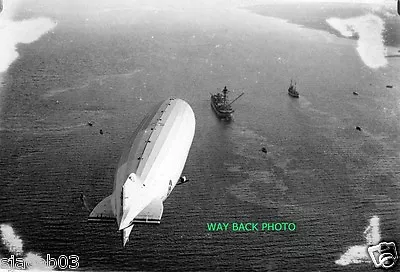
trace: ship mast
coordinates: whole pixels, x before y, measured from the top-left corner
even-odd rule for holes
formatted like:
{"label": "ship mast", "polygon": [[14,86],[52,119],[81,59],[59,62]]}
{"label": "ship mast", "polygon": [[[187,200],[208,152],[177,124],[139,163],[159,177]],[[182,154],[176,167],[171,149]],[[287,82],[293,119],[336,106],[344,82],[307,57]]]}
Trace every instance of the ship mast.
{"label": "ship mast", "polygon": [[243,93],[241,94],[231,102],[227,105],[230,105],[237,100],[243,95],[245,94]]}
{"label": "ship mast", "polygon": [[228,89],[225,87],[227,86],[225,86],[222,92],[223,92],[223,102],[225,106],[227,101],[227,97]]}

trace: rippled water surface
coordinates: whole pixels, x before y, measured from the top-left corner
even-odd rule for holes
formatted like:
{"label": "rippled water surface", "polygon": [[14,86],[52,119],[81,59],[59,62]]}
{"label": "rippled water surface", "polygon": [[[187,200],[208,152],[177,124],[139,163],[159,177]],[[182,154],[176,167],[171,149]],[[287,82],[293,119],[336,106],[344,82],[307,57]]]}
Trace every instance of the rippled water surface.
{"label": "rippled water surface", "polygon": [[[399,112],[399,66],[396,58],[389,59],[386,67],[371,69],[363,63],[356,51],[356,41],[338,37],[327,32],[306,29],[272,18],[237,11],[237,16],[251,16],[248,24],[237,27],[235,19],[228,16],[221,25],[191,24],[178,26],[165,20],[172,14],[150,15],[158,24],[143,23],[100,29],[94,24],[78,30],[59,23],[54,32],[31,44],[18,46],[20,56],[2,76],[0,139],[0,219],[3,245],[0,256],[7,257],[16,252],[31,253],[41,257],[77,254],[81,270],[188,271],[368,271],[374,268],[367,258],[354,265],[358,257],[350,254],[350,262],[338,261],[349,248],[366,244],[365,228],[373,221],[382,239],[399,241]],[[115,224],[87,224],[88,212],[80,201],[80,194],[84,193],[90,207],[111,193],[115,167],[129,137],[151,106],[170,96],[180,97],[191,105],[196,115],[196,133],[184,172],[191,182],[176,188],[165,202],[162,223],[158,226],[134,226],[129,244],[124,248]],[[265,232],[209,232],[206,225],[213,222],[295,222],[297,231]],[[233,122],[218,120],[210,107],[208,94],[226,85],[232,98],[244,91],[245,95],[232,105],[236,110]],[[286,94],[291,77],[296,79],[300,98],[295,100]]]}

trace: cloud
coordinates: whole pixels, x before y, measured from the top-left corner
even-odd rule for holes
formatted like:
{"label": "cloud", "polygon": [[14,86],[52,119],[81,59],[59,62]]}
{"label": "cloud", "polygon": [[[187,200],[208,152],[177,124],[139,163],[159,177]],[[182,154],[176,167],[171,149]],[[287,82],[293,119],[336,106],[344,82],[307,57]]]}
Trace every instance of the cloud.
{"label": "cloud", "polygon": [[356,245],[349,248],[339,259],[334,262],[338,265],[345,266],[352,264],[366,263],[370,263],[371,261],[367,251],[368,246],[375,245],[379,243],[381,239],[379,223],[379,217],[373,216],[370,220],[369,226],[365,229],[364,234],[363,232],[366,242],[366,243],[362,245]]}
{"label": "cloud", "polygon": [[22,43],[31,43],[39,39],[44,34],[48,32],[56,26],[57,23],[47,18],[39,18],[20,21],[14,21],[13,17],[14,17],[18,8],[22,3],[22,1],[6,1],[4,4],[4,8],[0,16],[0,73],[5,72],[14,60],[18,58],[17,44]]}
{"label": "cloud", "polygon": [[363,16],[346,19],[334,18],[330,18],[326,20],[329,25],[340,32],[343,36],[348,37],[358,34],[359,38],[357,42],[357,52],[365,64],[371,68],[379,68],[387,65],[387,60],[385,57],[386,50],[383,42],[383,38],[382,34],[384,29],[384,21],[379,16],[372,14],[368,14]]}
{"label": "cloud", "polygon": [[10,260],[6,263],[0,261],[0,271],[5,268],[13,270],[15,268],[26,268],[29,270],[39,270],[37,271],[50,270],[55,267],[47,266],[46,261],[38,254],[32,252],[24,253],[23,248],[23,242],[21,238],[14,231],[11,225],[5,224],[0,224],[0,231],[1,241],[6,248],[10,252],[10,257],[5,258],[0,255],[0,259],[5,259]]}
{"label": "cloud", "polygon": [[13,229],[10,225],[2,224],[0,225],[1,239],[2,243],[6,246],[7,250],[11,253],[18,256],[22,255],[23,251],[23,248],[22,241],[19,236],[15,234]]}

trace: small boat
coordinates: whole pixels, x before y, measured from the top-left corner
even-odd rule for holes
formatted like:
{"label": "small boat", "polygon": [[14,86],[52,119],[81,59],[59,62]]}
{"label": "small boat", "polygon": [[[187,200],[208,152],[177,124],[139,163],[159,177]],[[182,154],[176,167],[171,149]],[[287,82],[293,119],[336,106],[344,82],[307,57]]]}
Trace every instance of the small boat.
{"label": "small boat", "polygon": [[221,93],[213,94],[211,94],[211,105],[214,111],[217,115],[218,117],[228,119],[232,118],[233,113],[234,111],[231,106],[231,104],[241,97],[244,93],[241,94],[231,102],[228,101],[228,98],[227,93],[229,92],[226,86],[225,86]]}
{"label": "small boat", "polygon": [[358,92],[354,91],[353,90],[353,95],[359,95]]}
{"label": "small boat", "polygon": [[361,127],[357,126],[356,125],[356,130],[361,131],[362,130]]}
{"label": "small boat", "polygon": [[261,150],[263,153],[267,153],[267,149],[264,147],[263,146]]}
{"label": "small boat", "polygon": [[393,86],[391,85],[386,85],[386,88],[393,88]]}
{"label": "small boat", "polygon": [[298,98],[299,98],[299,94],[297,90],[296,89],[296,82],[295,82],[294,86],[291,79],[290,85],[288,89],[288,94],[293,97]]}

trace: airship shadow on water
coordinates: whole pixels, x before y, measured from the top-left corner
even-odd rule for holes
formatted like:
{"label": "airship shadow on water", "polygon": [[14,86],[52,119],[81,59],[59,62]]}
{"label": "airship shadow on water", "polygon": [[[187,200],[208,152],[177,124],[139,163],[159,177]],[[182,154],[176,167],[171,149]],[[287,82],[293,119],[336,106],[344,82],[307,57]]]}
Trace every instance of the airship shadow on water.
{"label": "airship shadow on water", "polygon": [[159,224],[163,213],[163,202],[169,195],[176,185],[187,182],[186,178],[181,176],[193,139],[195,131],[195,118],[192,108],[184,100],[171,98],[156,106],[143,120],[131,138],[129,143],[121,156],[115,176],[113,192],[99,203],[91,212],[88,219],[89,222],[116,222],[121,233],[124,247],[128,239],[134,224]]}

